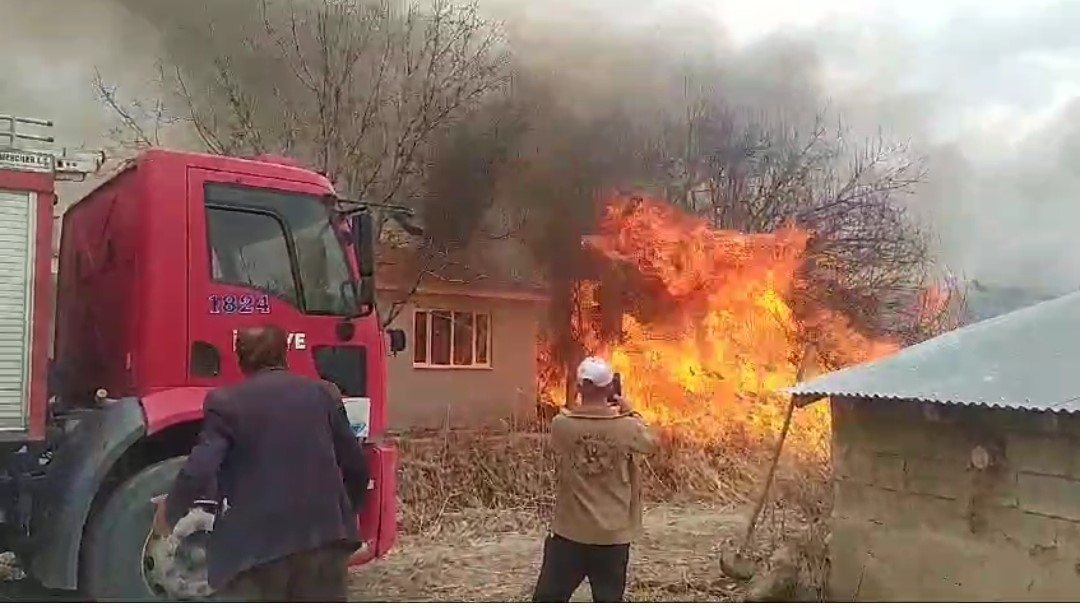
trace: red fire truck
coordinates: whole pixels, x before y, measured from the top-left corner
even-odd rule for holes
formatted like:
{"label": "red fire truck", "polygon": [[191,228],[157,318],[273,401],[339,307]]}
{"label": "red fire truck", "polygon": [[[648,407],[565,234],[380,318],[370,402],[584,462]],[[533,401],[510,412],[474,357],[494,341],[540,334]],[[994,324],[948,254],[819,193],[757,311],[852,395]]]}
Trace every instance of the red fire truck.
{"label": "red fire truck", "polygon": [[386,212],[410,227],[403,208],[382,208],[339,200],[327,178],[278,158],[244,159],[162,150],[144,152],[64,212],[53,301],[52,240],[56,181],[84,177],[102,166],[98,156],[48,151],[51,137],[25,132],[50,128],[49,121],[0,116],[0,531],[5,549],[15,552],[29,576],[48,589],[77,591],[102,599],[181,599],[169,576],[205,577],[205,527],[177,540],[151,535],[152,497],[164,493],[199,435],[204,395],[214,387],[241,379],[233,353],[236,329],[269,321],[289,331],[289,368],[295,372],[328,380],[339,386],[351,421],[372,462],[372,487],[358,520],[367,546],[357,555],[356,564],[383,555],[395,541],[395,450],[379,441],[386,424],[386,356],[404,348],[404,333],[381,328],[375,310],[373,214]]}

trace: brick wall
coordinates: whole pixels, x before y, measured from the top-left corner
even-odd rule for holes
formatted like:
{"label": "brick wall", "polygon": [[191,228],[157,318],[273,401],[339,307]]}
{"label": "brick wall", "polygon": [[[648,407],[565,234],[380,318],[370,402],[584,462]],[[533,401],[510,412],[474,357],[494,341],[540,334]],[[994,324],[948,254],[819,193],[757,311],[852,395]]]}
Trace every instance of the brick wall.
{"label": "brick wall", "polygon": [[[1080,420],[1078,416],[987,408],[862,400],[834,399],[832,404],[835,499],[830,553],[832,564],[829,592],[835,600],[967,601],[1074,601],[1080,597]],[[972,459],[975,447],[981,447],[980,457]]]}

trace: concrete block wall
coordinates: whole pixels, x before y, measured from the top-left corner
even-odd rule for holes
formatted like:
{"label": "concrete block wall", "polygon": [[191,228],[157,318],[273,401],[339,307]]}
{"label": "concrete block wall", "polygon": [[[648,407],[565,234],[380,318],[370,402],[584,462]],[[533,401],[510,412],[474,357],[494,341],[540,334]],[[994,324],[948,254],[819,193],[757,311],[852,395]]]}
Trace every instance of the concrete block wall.
{"label": "concrete block wall", "polygon": [[1080,416],[978,407],[847,399],[832,400],[834,503],[832,522],[830,596],[839,601],[1076,601],[1080,596]]}

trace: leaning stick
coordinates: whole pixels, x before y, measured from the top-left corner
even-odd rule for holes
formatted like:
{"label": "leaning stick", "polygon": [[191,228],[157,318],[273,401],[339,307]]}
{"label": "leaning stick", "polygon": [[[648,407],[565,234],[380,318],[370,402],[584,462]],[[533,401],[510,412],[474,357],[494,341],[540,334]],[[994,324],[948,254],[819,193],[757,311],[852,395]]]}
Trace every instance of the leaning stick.
{"label": "leaning stick", "polygon": [[[743,555],[749,545],[772,485],[784,443],[788,434],[796,405],[796,398],[793,394],[789,401],[783,426],[773,453],[771,462],[762,491],[756,503],[742,543],[737,554]],[[796,375],[796,384],[802,381],[811,352],[811,348],[808,343],[804,348]]]}

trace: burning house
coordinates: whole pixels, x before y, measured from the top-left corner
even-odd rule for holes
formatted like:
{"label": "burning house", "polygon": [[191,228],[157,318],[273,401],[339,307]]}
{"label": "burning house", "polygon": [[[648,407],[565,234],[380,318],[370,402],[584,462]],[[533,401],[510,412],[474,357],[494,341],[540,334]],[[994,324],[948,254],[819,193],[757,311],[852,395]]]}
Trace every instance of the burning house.
{"label": "burning house", "polygon": [[803,405],[827,397],[831,400],[833,477],[835,494],[832,522],[830,594],[835,600],[974,601],[1071,601],[1080,595],[1080,381],[1076,372],[1080,353],[1080,292],[960,328],[878,361],[816,378],[791,390]]}

